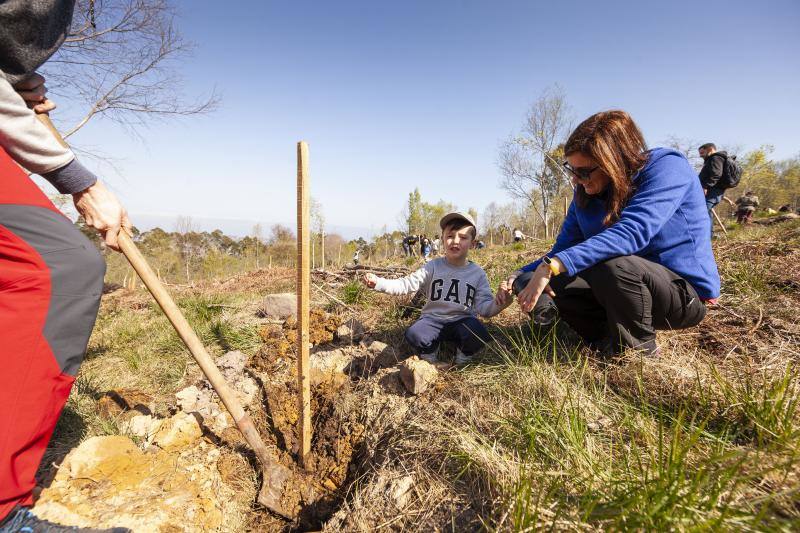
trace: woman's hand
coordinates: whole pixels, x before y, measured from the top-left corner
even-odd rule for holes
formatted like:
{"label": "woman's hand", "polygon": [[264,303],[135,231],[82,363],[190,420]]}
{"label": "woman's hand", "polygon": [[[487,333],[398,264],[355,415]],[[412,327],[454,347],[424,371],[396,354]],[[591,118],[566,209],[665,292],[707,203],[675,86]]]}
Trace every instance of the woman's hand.
{"label": "woman's hand", "polygon": [[526,313],[531,312],[542,293],[547,292],[551,297],[556,295],[549,286],[550,277],[552,273],[547,265],[542,262],[535,271],[527,285],[518,295],[518,302],[522,310]]}
{"label": "woman's hand", "polygon": [[34,73],[33,75],[15,85],[14,88],[20,95],[26,103],[35,113],[40,114],[47,113],[55,109],[57,105],[46,98],[47,90],[45,86],[45,78],[38,73]]}

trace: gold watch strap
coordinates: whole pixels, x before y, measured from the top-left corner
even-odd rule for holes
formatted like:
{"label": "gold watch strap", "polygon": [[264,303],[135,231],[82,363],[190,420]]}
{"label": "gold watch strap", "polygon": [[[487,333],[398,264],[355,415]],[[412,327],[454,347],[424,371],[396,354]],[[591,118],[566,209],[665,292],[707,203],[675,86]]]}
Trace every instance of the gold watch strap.
{"label": "gold watch strap", "polygon": [[550,257],[546,256],[545,255],[542,259],[542,260],[548,267],[553,275],[556,276],[560,273]]}

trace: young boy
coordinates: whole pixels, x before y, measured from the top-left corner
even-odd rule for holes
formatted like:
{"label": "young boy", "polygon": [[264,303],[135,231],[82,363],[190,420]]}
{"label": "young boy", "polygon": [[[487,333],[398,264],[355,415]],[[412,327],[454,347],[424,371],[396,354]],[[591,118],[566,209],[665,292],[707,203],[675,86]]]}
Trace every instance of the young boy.
{"label": "young boy", "polygon": [[493,296],[486,274],[482,268],[468,260],[468,252],[474,245],[477,233],[475,223],[469,215],[453,211],[440,220],[444,256],[428,262],[418,270],[406,277],[394,280],[380,278],[370,273],[365,275],[364,280],[367,286],[381,292],[394,295],[409,294],[423,288],[427,297],[420,319],[410,326],[405,335],[407,342],[420,353],[420,358],[432,363],[436,362],[439,345],[442,341],[454,341],[457,346],[455,363],[459,365],[470,363],[474,356],[489,340],[488,332],[475,315],[490,317],[496,315],[511,303],[512,298],[507,291],[498,291],[497,297]]}

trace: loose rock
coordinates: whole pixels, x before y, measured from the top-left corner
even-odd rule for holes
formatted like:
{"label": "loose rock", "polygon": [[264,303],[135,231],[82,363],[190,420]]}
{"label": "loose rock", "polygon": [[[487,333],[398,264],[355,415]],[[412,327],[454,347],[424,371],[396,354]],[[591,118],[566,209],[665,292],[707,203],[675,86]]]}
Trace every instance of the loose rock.
{"label": "loose rock", "polygon": [[340,349],[335,350],[321,351],[310,355],[311,377],[311,383],[313,387],[325,381],[340,381],[346,378],[345,371],[352,363],[353,357]]}
{"label": "loose rock", "polygon": [[137,415],[121,425],[121,430],[125,433],[144,439],[147,441],[151,440],[158,430],[162,422],[163,421],[148,415]]}
{"label": "loose rock", "polygon": [[398,352],[394,347],[390,346],[383,342],[379,341],[373,341],[366,346],[371,355],[371,367],[383,367],[394,366],[398,361]]}
{"label": "loose rock", "polygon": [[411,475],[407,475],[392,481],[388,489],[389,496],[393,502],[394,502],[398,509],[403,509],[407,504],[411,495],[411,489],[414,483],[414,479]]}
{"label": "loose rock", "polygon": [[342,342],[349,342],[351,343],[356,342],[363,337],[365,330],[364,325],[354,317],[338,327],[336,333],[336,339]]}
{"label": "loose rock", "polygon": [[297,296],[292,293],[267,294],[256,312],[259,317],[267,318],[284,319],[290,316],[296,317],[296,308]]}
{"label": "loose rock", "polygon": [[162,422],[153,438],[153,443],[165,450],[171,450],[179,448],[184,448],[191,445],[202,436],[202,431],[195,417],[183,412],[179,412],[171,418]]}
{"label": "loose rock", "polygon": [[438,372],[435,367],[426,361],[420,359],[416,356],[412,356],[400,364],[400,378],[407,390],[413,394],[417,395],[422,393],[435,383],[438,377]]}
{"label": "loose rock", "polygon": [[[102,436],[89,438],[67,456],[51,484],[43,490],[35,506],[35,513],[41,518],[66,525],[85,527],[126,527],[136,531],[178,531],[197,532],[214,530],[221,525],[226,494],[217,494],[196,480],[219,476],[212,467],[200,465],[201,470],[194,474],[180,457],[164,450],[153,453],[142,452],[129,438],[122,436]],[[197,459],[207,457],[207,452],[197,451]]]}

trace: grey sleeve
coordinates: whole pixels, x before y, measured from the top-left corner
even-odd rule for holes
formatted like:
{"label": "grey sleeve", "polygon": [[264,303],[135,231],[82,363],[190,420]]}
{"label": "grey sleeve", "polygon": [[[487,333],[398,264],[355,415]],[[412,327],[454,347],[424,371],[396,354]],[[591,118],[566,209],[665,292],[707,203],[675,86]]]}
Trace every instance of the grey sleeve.
{"label": "grey sleeve", "polygon": [[41,174],[46,179],[62,194],[74,194],[82,191],[88,188],[97,181],[97,177],[76,159],[73,159],[70,163],[56,170]]}
{"label": "grey sleeve", "polygon": [[491,317],[501,312],[503,308],[496,305],[490,284],[489,284],[487,276],[484,271],[478,283],[476,291],[474,307],[479,315],[485,317]]}
{"label": "grey sleeve", "polygon": [[426,263],[426,265],[409,275],[402,278],[392,280],[379,277],[375,287],[376,291],[382,292],[393,295],[402,295],[416,292],[421,287],[430,281],[432,274],[432,268],[431,263]]}

